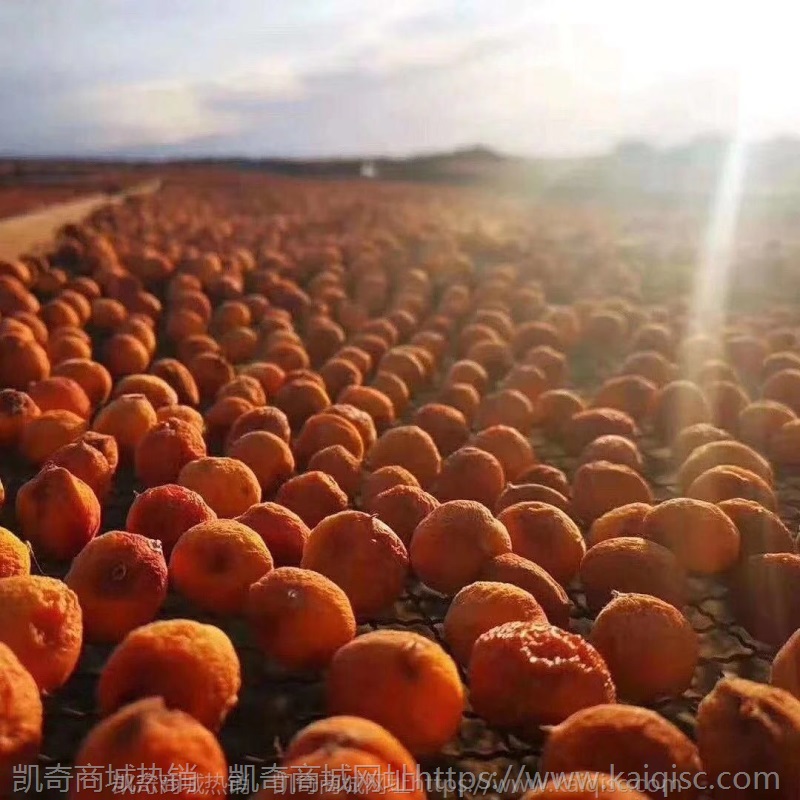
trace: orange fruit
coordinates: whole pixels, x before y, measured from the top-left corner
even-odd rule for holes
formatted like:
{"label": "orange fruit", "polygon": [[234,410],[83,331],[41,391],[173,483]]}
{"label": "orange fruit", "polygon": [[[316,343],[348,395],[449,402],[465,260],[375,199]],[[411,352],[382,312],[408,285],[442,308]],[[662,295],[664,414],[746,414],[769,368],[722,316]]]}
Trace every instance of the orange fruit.
{"label": "orange fruit", "polygon": [[51,577],[22,575],[0,579],[0,642],[8,646],[31,675],[42,692],[50,692],[61,687],[73,673],[81,652],[83,633],[81,608],[76,594],[63,582]]}
{"label": "orange fruit", "polygon": [[512,551],[510,536],[502,522],[494,518],[489,510],[477,501],[456,500],[444,503],[435,508],[417,527],[411,539],[410,554],[411,566],[418,578],[429,587],[443,594],[454,594],[460,589],[477,580],[488,561],[496,556]]}
{"label": "orange fruit", "polygon": [[401,540],[387,525],[374,516],[353,510],[334,514],[320,521],[312,530],[305,546],[300,566],[323,574],[343,589],[358,617],[374,615],[390,606],[401,595],[408,570],[408,554]]}
{"label": "orange fruit", "polygon": [[[166,791],[175,798],[211,798],[220,794],[228,779],[228,769],[223,749],[214,735],[190,715],[179,709],[169,708],[162,697],[148,697],[125,706],[94,726],[80,745],[75,761],[79,773],[91,773],[92,766],[102,764],[105,769],[116,773],[130,768],[143,773],[151,769],[155,775],[168,775],[175,780]],[[110,781],[100,782],[100,789],[89,781],[76,781],[71,796],[77,800],[92,798],[109,800],[119,795],[118,785]]]}
{"label": "orange fruit", "polygon": [[110,531],[92,540],[74,559],[64,581],[76,594],[82,610],[85,639],[90,641],[113,642],[121,640],[129,631],[154,619],[167,596],[167,567],[160,544],[144,536],[122,531]]}
{"label": "orange fruit", "polygon": [[170,580],[177,591],[203,610],[220,615],[238,614],[243,610],[250,586],[273,568],[272,557],[262,538],[253,530],[240,522],[229,519],[218,519],[199,523],[182,534],[173,548],[169,561]]}
{"label": "orange fruit", "polygon": [[491,629],[478,638],[473,648],[468,671],[471,703],[476,713],[493,726],[524,731],[543,725],[556,725],[580,709],[617,700],[615,688],[604,660],[594,647],[581,637],[550,625],[519,621],[506,623]]}
{"label": "orange fruit", "polygon": [[261,500],[261,488],[256,475],[245,463],[234,458],[222,457],[203,457],[187,463],[179,473],[177,483],[199,494],[219,518],[232,518],[237,516]]}
{"label": "orange fruit", "polygon": [[341,648],[332,659],[326,682],[327,707],[330,714],[347,714],[366,718],[383,726],[413,753],[419,755],[436,753],[454,736],[460,724],[464,699],[463,688],[455,664],[438,644],[416,633],[384,629],[363,634]]}
{"label": "orange fruit", "polygon": [[350,602],[342,589],[323,575],[313,571],[294,567],[281,567],[268,573],[250,586],[245,611],[249,626],[264,653],[285,668],[298,670],[325,667],[337,651],[355,636],[356,624]]}
{"label": "orange fruit", "polygon": [[0,790],[4,795],[11,796],[14,780],[20,767],[33,761],[38,754],[42,739],[43,709],[38,686],[32,677],[9,647],[0,642],[0,696],[3,702],[0,706],[3,723],[3,734],[0,738]]}
{"label": "orange fruit", "polygon": [[99,708],[103,715],[111,714],[127,704],[144,697],[160,696],[167,707],[188,713],[210,730],[218,729],[231,709],[236,705],[241,684],[240,664],[235,649],[226,634],[217,627],[186,619],[171,619],[153,622],[131,631],[114,649],[103,667],[96,689]]}
{"label": "orange fruit", "polygon": [[540,565],[562,585],[567,585],[577,573],[586,549],[579,527],[562,511],[545,503],[533,502],[523,502],[508,507],[498,515],[498,521],[504,525],[509,534],[514,552]]}
{"label": "orange fruit", "polygon": [[532,595],[520,588],[511,584],[486,581],[476,581],[460,590],[452,600],[444,620],[444,638],[454,657],[460,664],[467,664],[475,642],[483,633],[506,622],[525,621],[548,624],[548,620],[543,609]]}
{"label": "orange fruit", "polygon": [[675,606],[649,594],[624,593],[614,597],[600,612],[595,621],[589,640],[604,658],[621,697],[637,703],[651,703],[658,699],[680,696],[690,686],[699,658],[698,638],[689,622]]}

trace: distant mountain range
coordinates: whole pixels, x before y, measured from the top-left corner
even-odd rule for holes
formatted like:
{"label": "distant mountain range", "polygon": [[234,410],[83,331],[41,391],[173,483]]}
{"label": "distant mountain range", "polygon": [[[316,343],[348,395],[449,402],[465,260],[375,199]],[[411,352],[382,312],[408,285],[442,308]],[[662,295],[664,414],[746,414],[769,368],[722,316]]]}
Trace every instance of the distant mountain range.
{"label": "distant mountain range", "polygon": [[[288,175],[326,177],[353,177],[484,185],[524,192],[547,199],[570,201],[631,201],[641,198],[664,200],[703,198],[716,190],[724,168],[730,143],[721,137],[703,137],[677,147],[661,148],[637,141],[624,142],[605,155],[570,158],[531,158],[506,155],[482,146],[446,152],[395,158],[290,159],[283,158],[117,158],[92,161],[0,159],[0,182],[20,180],[27,183],[46,173],[59,179],[112,165],[132,168],[149,164],[225,166],[251,170],[265,170]],[[800,139],[783,138],[751,144],[747,149],[746,191],[749,197],[800,198]]]}

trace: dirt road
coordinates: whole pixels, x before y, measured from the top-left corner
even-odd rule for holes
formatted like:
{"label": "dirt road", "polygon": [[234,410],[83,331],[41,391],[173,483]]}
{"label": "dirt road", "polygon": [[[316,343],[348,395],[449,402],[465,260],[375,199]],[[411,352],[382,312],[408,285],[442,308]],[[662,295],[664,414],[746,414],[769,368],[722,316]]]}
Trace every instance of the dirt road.
{"label": "dirt road", "polygon": [[0,259],[14,259],[27,252],[33,252],[49,243],[59,228],[68,223],[81,221],[98,208],[109,203],[119,202],[128,196],[156,191],[160,184],[157,180],[136,186],[118,195],[98,194],[88,195],[79,199],[58,204],[42,210],[0,220]]}

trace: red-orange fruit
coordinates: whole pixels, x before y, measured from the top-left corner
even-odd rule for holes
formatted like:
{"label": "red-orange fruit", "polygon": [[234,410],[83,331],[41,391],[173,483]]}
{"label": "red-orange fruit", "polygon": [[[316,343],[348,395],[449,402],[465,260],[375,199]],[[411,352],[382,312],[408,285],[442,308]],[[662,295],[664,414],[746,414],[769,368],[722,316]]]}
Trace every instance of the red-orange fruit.
{"label": "red-orange fruit", "polygon": [[629,415],[634,421],[639,422],[644,418],[658,389],[656,384],[639,375],[623,375],[606,380],[595,395],[591,404],[592,408],[607,408],[616,409]]}
{"label": "red-orange fruit", "polygon": [[656,433],[663,441],[672,442],[684,428],[697,423],[711,421],[711,409],[705,395],[697,385],[687,380],[677,380],[663,386],[653,399],[650,411],[650,418]]}
{"label": "red-orange fruit", "polygon": [[440,503],[437,499],[420,488],[415,486],[399,485],[386,490],[373,498],[369,505],[369,512],[375,515],[389,526],[400,538],[407,547],[410,542],[417,525]]}
{"label": "red-orange fruit", "polygon": [[689,571],[701,574],[714,574],[724,572],[734,565],[739,558],[740,535],[732,520],[714,504],[688,498],[676,498],[659,504],[649,511],[644,518],[642,530],[644,537],[668,548],[674,553],[683,567]]}
{"label": "red-orange fruit", "polygon": [[374,387],[360,386],[348,386],[337,398],[338,403],[353,406],[369,414],[373,421],[378,432],[386,430],[395,420],[395,411],[393,403],[388,396]]}
{"label": "red-orange fruit", "polygon": [[457,409],[438,403],[429,403],[420,407],[416,412],[413,418],[413,423],[428,433],[434,441],[439,451],[443,456],[447,456],[462,446],[469,436],[469,431],[466,419]]}
{"label": "red-orange fruit", "polygon": [[229,429],[226,442],[228,448],[239,438],[248,433],[261,430],[273,434],[288,443],[291,437],[291,430],[286,416],[281,410],[271,406],[249,409],[236,419]]}
{"label": "red-orange fruit", "polygon": [[311,723],[302,729],[293,737],[284,753],[284,760],[289,761],[298,761],[319,752],[329,752],[342,748],[354,748],[358,751],[375,756],[381,759],[400,781],[413,781],[417,771],[417,764],[406,748],[388,730],[374,722],[361,717],[349,716],[331,716]]}
{"label": "red-orange fruit", "polygon": [[364,450],[362,438],[353,424],[343,417],[333,414],[322,413],[313,415],[307,419],[293,445],[293,449],[299,463],[304,464],[317,452],[332,445],[342,445],[359,460],[363,457]]}
{"label": "red-orange fruit", "polygon": [[92,539],[74,559],[64,581],[77,595],[82,611],[85,638],[90,641],[113,642],[121,640],[129,631],[154,619],[167,596],[167,567],[160,544],[147,537],[123,531],[111,531]]}
{"label": "red-orange fruit", "polygon": [[422,582],[436,591],[446,594],[454,594],[464,586],[477,580],[488,561],[496,556],[512,551],[510,536],[502,522],[494,518],[489,510],[479,502],[465,500],[456,500],[440,504],[418,525],[411,539],[410,556],[412,569]]}
{"label": "red-orange fruit", "polygon": [[364,463],[371,472],[385,466],[394,465],[404,467],[415,477],[423,488],[431,487],[441,470],[441,458],[435,443],[428,433],[414,425],[396,427],[385,431],[368,452]]}
{"label": "red-orange fruit", "polygon": [[30,674],[42,692],[52,692],[65,684],[74,671],[79,659],[83,638],[82,615],[78,599],[74,592],[61,581],[51,577],[28,575],[20,575],[0,579],[0,643],[7,645]]}
{"label": "red-orange fruit", "polygon": [[112,389],[112,377],[106,368],[98,362],[85,358],[61,360],[52,370],[52,376],[57,377],[64,377],[72,379],[80,385],[89,399],[93,407],[97,408],[108,400]]}
{"label": "red-orange fruit", "polygon": [[527,433],[534,424],[534,407],[524,394],[514,389],[502,389],[494,393],[485,396],[482,400],[476,416],[475,425],[479,431],[497,425],[506,425],[516,429],[523,433]]}
{"label": "red-orange fruit", "polygon": [[498,519],[506,528],[511,539],[513,552],[540,565],[562,585],[567,585],[577,573],[586,548],[579,528],[566,514],[556,507],[543,503],[530,501],[516,504],[505,509],[498,515]]}
{"label": "red-orange fruit", "polygon": [[187,365],[197,386],[201,398],[207,400],[215,397],[220,388],[235,377],[234,369],[228,360],[223,356],[214,352],[203,352],[196,355],[189,360]]}
{"label": "red-orange fruit", "polygon": [[579,457],[579,464],[590,463],[596,461],[605,461],[624,465],[636,471],[642,473],[644,465],[642,455],[634,442],[623,436],[611,434],[601,436],[587,444],[583,449]]}
{"label": "red-orange fruit", "polygon": [[180,471],[177,482],[201,495],[218,516],[224,518],[232,518],[242,513],[260,500],[261,490],[257,477],[247,465],[237,459],[225,457],[203,457],[187,463]]}
{"label": "red-orange fruit", "polygon": [[20,439],[23,430],[29,421],[40,415],[41,411],[27,393],[13,389],[1,389],[0,394],[0,448],[15,445]]}
{"label": "red-orange fruit", "polygon": [[247,401],[254,407],[258,407],[266,405],[266,395],[261,385],[256,378],[245,375],[238,375],[237,377],[222,386],[217,393],[216,397],[217,401],[227,397],[238,397]]}
{"label": "red-orange fruit", "polygon": [[344,403],[336,403],[325,410],[325,413],[340,416],[344,418],[353,425],[358,430],[363,442],[365,454],[372,447],[377,439],[377,433],[373,419],[367,412],[352,405]]}
{"label": "red-orange fruit", "polygon": [[437,401],[457,409],[463,414],[469,424],[474,419],[480,404],[480,396],[477,391],[472,385],[465,383],[457,383],[443,386],[437,396]]}
{"label": "red-orange fruit", "polygon": [[493,581],[514,585],[524,590],[533,596],[543,609],[550,623],[564,629],[568,629],[572,604],[562,586],[541,566],[515,553],[505,553],[495,557],[486,563],[480,575],[480,580]]}
{"label": "red-orange fruit", "polygon": [[323,387],[311,380],[303,379],[285,383],[274,396],[273,404],[285,413],[292,429],[299,429],[308,418],[324,410],[331,405],[331,401]]}
{"label": "red-orange fruit", "polygon": [[572,487],[572,502],[576,513],[585,523],[589,524],[613,509],[633,503],[652,503],[653,499],[652,491],[647,483],[638,473],[626,466],[603,461],[597,461],[580,466],[574,475]]}
{"label": "red-orange fruit", "polygon": [[164,554],[168,557],[177,541],[184,532],[195,525],[216,518],[216,514],[198,493],[179,485],[167,484],[149,489],[136,496],[128,512],[126,523],[127,530],[161,542]]}
{"label": "red-orange fruit", "polygon": [[411,389],[404,379],[395,372],[379,369],[372,382],[372,387],[386,395],[391,401],[396,415],[402,414],[407,406],[411,396]]}
{"label": "red-orange fruit", "polygon": [[563,386],[566,381],[568,369],[566,356],[557,349],[546,345],[540,345],[529,350],[524,356],[524,363],[536,366],[544,372],[547,378],[549,386],[554,389]]}
{"label": "red-orange fruit", "polygon": [[539,463],[531,466],[518,476],[517,482],[521,484],[536,484],[544,486],[554,490],[563,496],[569,498],[571,494],[571,489],[569,481],[566,475],[562,470],[551,465]]}
{"label": "red-orange fruit", "polygon": [[327,705],[329,714],[347,714],[373,720],[395,735],[411,752],[422,755],[437,753],[457,732],[462,716],[464,692],[455,664],[439,645],[431,640],[413,632],[383,629],[363,634],[341,648],[334,657],[329,670],[326,685]]}
{"label": "red-orange fruit", "polygon": [[50,375],[50,362],[44,349],[32,339],[28,339],[18,334],[9,333],[0,335],[0,387],[14,389],[25,390],[31,383],[42,380]]}
{"label": "red-orange fruit", "polygon": [[246,399],[236,396],[229,396],[218,399],[206,410],[204,418],[210,437],[216,440],[220,440],[227,436],[231,428],[240,417],[253,409],[253,404]]}
{"label": "red-orange fruit", "polygon": [[120,451],[125,456],[132,456],[141,440],[150,429],[157,424],[157,415],[151,404],[144,395],[124,395],[113,400],[109,404],[102,408],[94,419],[93,428],[96,432],[111,436],[116,440]]}
{"label": "red-orange fruit", "polygon": [[200,400],[198,387],[192,374],[186,366],[176,359],[164,358],[156,361],[151,365],[150,372],[164,381],[173,389],[177,396],[177,403],[196,406]]}
{"label": "red-orange fruit", "polygon": [[[151,697],[130,704],[95,725],[81,744],[75,759],[77,774],[90,775],[96,765],[102,764],[109,774],[126,774],[124,770],[151,770],[155,776],[169,776],[166,795],[178,798],[214,797],[228,781],[228,769],[223,749],[213,734],[184,711],[168,708],[161,697]],[[95,785],[90,780],[75,781],[70,797],[76,800],[109,800],[120,795],[118,784],[111,781]],[[135,775],[133,779],[131,793],[136,791]],[[149,782],[154,789],[160,784]]]}
{"label": "red-orange fruit", "polygon": [[550,387],[547,377],[544,371],[532,364],[519,364],[512,368],[503,381],[503,388],[516,390],[524,394],[533,405],[540,395]]}
{"label": "red-orange fruit", "polygon": [[118,381],[114,388],[113,396],[118,397],[125,394],[142,394],[147,397],[153,407],[157,410],[165,406],[178,404],[178,395],[166,381],[152,374],[133,374],[124,377]]}
{"label": "red-orange fruit", "polygon": [[319,373],[324,383],[327,392],[330,397],[335,398],[348,387],[361,385],[363,379],[361,371],[350,361],[340,358],[331,358],[321,367]]}
{"label": "red-orange fruit", "polygon": [[497,515],[507,508],[518,503],[534,501],[553,505],[571,517],[575,515],[571,503],[564,495],[549,487],[537,484],[514,484],[508,483],[498,498],[494,508]]}
{"label": "red-orange fruit", "polygon": [[[653,710],[620,704],[604,704],[580,710],[550,731],[542,756],[542,771],[552,776],[566,776],[579,771],[612,773],[622,779],[629,777],[632,783],[609,797],[619,800],[633,796],[633,800],[644,797],[634,790],[635,780],[640,776],[681,776],[689,786],[685,791],[680,789],[677,777],[674,790],[667,788],[668,795],[683,798],[697,796],[697,790],[691,784],[702,768],[697,747],[681,730]],[[598,784],[607,788],[614,784]],[[586,797],[599,795],[586,793]],[[586,788],[594,788],[587,782]],[[600,798],[608,796],[600,792]]]}
{"label": "red-orange fruit", "polygon": [[47,464],[62,467],[88,485],[99,499],[103,499],[109,491],[114,473],[114,469],[103,452],[86,441],[80,439],[60,448],[48,459]]}
{"label": "red-orange fruit", "polygon": [[444,382],[447,386],[455,384],[464,383],[468,384],[474,387],[480,396],[484,394],[489,385],[489,378],[487,372],[481,365],[476,362],[468,360],[461,360],[452,364],[445,378]]}
{"label": "red-orange fruit", "polygon": [[40,465],[47,461],[59,448],[74,441],[85,432],[87,425],[85,420],[72,412],[64,410],[53,410],[36,416],[30,419],[22,430],[19,442],[19,449],[22,456],[28,461],[36,465]]}
{"label": "red-orange fruit", "polygon": [[28,394],[42,412],[54,410],[67,410],[85,419],[89,417],[91,410],[91,404],[87,395],[77,382],[67,377],[49,377],[32,384],[28,390]]}
{"label": "red-orange fruit", "polygon": [[767,643],[773,647],[781,647],[800,626],[800,598],[796,590],[800,574],[800,555],[793,553],[767,553],[751,556],[743,561],[733,578],[730,596],[738,620],[753,637]]}
{"label": "red-orange fruit", "polygon": [[604,658],[621,697],[636,703],[651,703],[659,699],[679,696],[688,689],[699,659],[699,647],[698,638],[691,625],[679,610],[669,603],[648,594],[625,593],[615,597],[605,606],[596,619],[589,640]]}
{"label": "red-orange fruit", "polygon": [[352,500],[357,495],[361,479],[361,460],[357,458],[343,445],[337,444],[318,450],[308,461],[307,468],[312,471],[320,471],[329,474],[349,497]]}
{"label": "red-orange fruit", "polygon": [[273,568],[273,559],[264,541],[254,530],[239,522],[227,518],[200,523],[183,533],[173,548],[169,561],[170,581],[177,591],[198,607],[208,612],[223,615],[239,614],[243,611],[250,585]]}
{"label": "red-orange fruit", "polygon": [[505,477],[501,463],[494,455],[476,447],[469,446],[460,448],[444,460],[440,474],[433,488],[433,494],[442,502],[453,500],[472,500],[483,504],[488,508],[494,508],[505,484]]}
{"label": "red-orange fruit", "polygon": [[357,617],[373,616],[389,607],[401,595],[408,570],[408,554],[400,538],[381,520],[363,512],[350,510],[334,514],[322,520],[313,528],[305,546],[301,566],[323,574],[343,589]]}
{"label": "red-orange fruit", "polygon": [[255,475],[263,493],[268,495],[274,491],[294,473],[295,463],[290,447],[283,440],[272,434],[265,431],[253,431],[237,438],[226,450],[230,458],[240,461],[249,467]]}
{"label": "red-orange fruit", "polygon": [[101,509],[96,495],[89,486],[66,470],[57,466],[47,466],[29,481],[21,486],[16,497],[16,517],[22,532],[32,544],[36,552],[56,559],[65,560],[73,558],[99,532]]}
{"label": "red-orange fruit", "polygon": [[544,392],[538,399],[534,408],[534,424],[542,429],[545,435],[551,438],[560,438],[565,432],[572,417],[576,414],[582,412],[585,408],[584,402],[575,392],[564,389],[557,389]]}
{"label": "red-orange fruit", "polygon": [[501,464],[506,480],[510,482],[516,481],[519,476],[535,462],[535,455],[532,447],[527,439],[516,429],[505,425],[498,425],[483,429],[473,438],[472,445],[494,455]]}
{"label": "red-orange fruit", "polygon": [[33,678],[10,648],[0,642],[0,695],[3,699],[3,735],[0,739],[0,792],[10,797],[19,772],[37,757],[42,739],[43,709],[39,690]]}
{"label": "red-orange fruit", "polygon": [[752,555],[771,552],[796,552],[796,545],[789,530],[776,513],[765,508],[760,503],[750,500],[737,498],[722,501],[717,505],[735,523],[740,535],[740,558],[744,559]]}
{"label": "red-orange fruit", "polygon": [[543,609],[534,597],[526,591],[512,584],[484,581],[476,581],[460,590],[452,600],[444,620],[443,631],[445,640],[455,659],[462,664],[467,664],[476,639],[491,629],[506,622],[523,621],[548,624],[548,620]]}
{"label": "red-orange fruit", "polygon": [[679,466],[683,464],[695,450],[707,444],[720,441],[728,441],[733,438],[730,433],[714,426],[709,423],[696,423],[685,428],[681,431],[672,444],[672,453],[675,464]]}
{"label": "red-orange fruit", "polygon": [[6,528],[0,527],[0,579],[18,575],[29,575],[31,570],[31,555],[28,545]]}
{"label": "red-orange fruit", "polygon": [[589,548],[580,565],[580,579],[586,594],[587,604],[592,611],[597,612],[611,600],[615,592],[651,594],[682,610],[688,601],[689,589],[686,573],[672,552],[660,545],[642,538],[621,536],[601,541]]}
{"label": "red-orange fruit", "polygon": [[763,452],[769,451],[774,435],[781,429],[783,425],[797,418],[793,410],[784,404],[768,400],[759,400],[749,404],[741,411],[738,421],[738,429],[741,440],[746,444]]}
{"label": "red-orange fruit", "polygon": [[246,525],[260,535],[272,555],[275,566],[299,566],[310,530],[299,516],[287,508],[272,502],[267,502],[254,505],[238,517],[236,521]]}
{"label": "red-orange fruit", "polygon": [[[745,679],[729,677],[723,678],[701,702],[698,710],[696,734],[700,756],[710,784],[731,787],[719,795],[734,800],[751,800],[755,797],[789,800],[800,785],[800,763],[796,756],[800,741],[800,701],[782,689],[763,685]],[[762,779],[755,791],[753,779],[757,775],[770,776],[769,781]],[[753,776],[745,782],[743,775]]]}
{"label": "red-orange fruit", "polygon": [[468,671],[471,703],[476,713],[493,726],[515,730],[533,732],[539,725],[556,725],[580,709],[616,700],[616,691],[607,667],[601,655],[583,638],[553,626],[526,622],[510,622],[496,627],[479,637],[473,648]]}
{"label": "red-orange fruit", "polygon": [[295,513],[311,528],[327,517],[345,510],[348,505],[348,497],[331,476],[319,471],[309,471],[287,480],[280,488],[275,499],[277,503],[288,508]]}
{"label": "red-orange fruit", "polygon": [[762,387],[762,399],[771,400],[787,405],[796,414],[800,413],[800,369],[784,369],[769,376],[765,381]]}
{"label": "red-orange fruit", "polygon": [[146,372],[150,359],[150,355],[145,345],[132,334],[120,333],[109,338],[104,348],[104,363],[113,377],[118,378],[129,374]]}
{"label": "red-orange fruit", "polygon": [[781,468],[795,470],[800,466],[800,420],[791,420],[780,427],[773,435],[770,443],[769,450],[772,461]]}
{"label": "red-orange fruit", "polygon": [[231,709],[236,705],[241,684],[241,671],[238,656],[228,636],[216,626],[185,619],[157,620],[133,630],[114,649],[103,667],[96,689],[99,711],[106,716],[127,704],[144,697],[160,696],[168,707],[188,713],[210,730],[218,730]]}
{"label": "red-orange fruit", "polygon": [[250,587],[245,611],[249,626],[262,650],[268,656],[287,669],[314,669],[326,666],[340,647],[352,640],[356,632],[356,622],[347,595],[333,582],[320,573],[293,567],[282,567],[269,572]]}
{"label": "red-orange fruit", "polygon": [[593,408],[573,414],[564,430],[565,446],[571,454],[577,455],[591,442],[602,436],[613,434],[633,440],[638,432],[634,421],[626,413],[614,409],[602,408]]}
{"label": "red-orange fruit", "polygon": [[721,465],[708,470],[696,478],[685,492],[687,497],[718,503],[732,499],[745,499],[755,501],[773,511],[777,509],[777,499],[771,487],[760,477],[750,470],[730,465]]}
{"label": "red-orange fruit", "polygon": [[721,428],[733,432],[737,432],[740,414],[749,405],[749,398],[746,392],[737,384],[730,381],[713,381],[704,385],[704,391],[711,407],[713,423]]}
{"label": "red-orange fruit", "polygon": [[[765,380],[776,373],[786,369],[800,369],[800,354],[787,350],[775,352],[766,357],[762,367],[761,377]],[[795,341],[792,346],[797,342]]]}
{"label": "red-orange fruit", "polygon": [[361,506],[369,511],[375,498],[384,492],[396,486],[411,486],[420,488],[419,483],[414,475],[404,468],[396,465],[388,465],[364,475],[361,485]]}
{"label": "red-orange fruit", "polygon": [[750,471],[757,475],[770,486],[774,484],[774,475],[768,462],[751,448],[737,441],[720,441],[703,445],[694,450],[682,465],[678,473],[678,480],[681,490],[685,492],[700,475],[715,467],[725,465],[740,467]]}
{"label": "red-orange fruit", "polygon": [[137,445],[134,456],[135,471],[137,478],[144,486],[149,487],[176,482],[183,467],[192,461],[206,456],[206,446],[201,432],[194,426],[184,421],[172,418],[154,425],[142,438]]}

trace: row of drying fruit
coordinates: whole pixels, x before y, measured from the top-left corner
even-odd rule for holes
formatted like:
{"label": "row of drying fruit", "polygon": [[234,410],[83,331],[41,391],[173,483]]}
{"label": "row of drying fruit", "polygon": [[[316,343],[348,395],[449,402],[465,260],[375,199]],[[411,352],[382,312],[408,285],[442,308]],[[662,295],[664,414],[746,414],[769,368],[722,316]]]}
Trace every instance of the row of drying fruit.
{"label": "row of drying fruit", "polygon": [[[214,735],[238,700],[241,680],[238,652],[221,628],[188,619],[156,621],[170,587],[203,613],[243,617],[264,655],[287,670],[325,670],[328,719],[299,733],[283,756],[290,771],[311,763],[349,770],[378,765],[389,775],[441,751],[457,735],[465,706],[464,669],[471,708],[493,727],[530,738],[552,725],[541,766],[551,772],[737,772],[776,771],[782,784],[775,797],[794,797],[800,786],[800,593],[795,589],[800,563],[793,538],[779,516],[773,469],[800,463],[800,358],[792,311],[736,318],[714,336],[693,334],[684,303],[652,307],[636,300],[635,274],[611,260],[594,265],[607,296],[548,304],[547,295],[564,291],[559,270],[575,245],[570,236],[521,239],[517,222],[499,217],[492,232],[476,226],[470,205],[440,208],[409,187],[333,191],[311,184],[263,185],[253,197],[203,180],[97,214],[89,224],[67,228],[51,256],[0,264],[0,445],[39,470],[14,496],[14,532],[0,528],[0,779],[8,786],[14,765],[39,753],[43,716],[40,692],[58,692],[76,669],[84,641],[116,643],[95,687],[102,719],[76,752],[75,764],[194,764],[202,774],[225,776],[225,757]],[[696,743],[645,705],[687,691],[700,658],[699,638],[684,615],[692,575],[723,577],[739,620],[753,636],[777,648],[770,686],[725,679],[700,704]],[[389,627],[356,636],[358,620],[387,620],[411,578],[452,599],[438,641]],[[656,504],[637,442],[648,431],[671,448],[682,496]],[[103,503],[129,468],[144,491],[132,499],[124,531],[100,532]],[[539,461],[528,437],[536,429],[577,459],[573,476]],[[588,638],[570,631],[572,582],[581,587],[596,619]],[[571,369],[587,360],[612,372],[594,392],[570,389]],[[31,574],[32,555],[46,565],[69,564],[64,580]],[[695,796],[695,786],[672,791],[675,796]]]}

